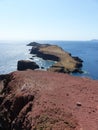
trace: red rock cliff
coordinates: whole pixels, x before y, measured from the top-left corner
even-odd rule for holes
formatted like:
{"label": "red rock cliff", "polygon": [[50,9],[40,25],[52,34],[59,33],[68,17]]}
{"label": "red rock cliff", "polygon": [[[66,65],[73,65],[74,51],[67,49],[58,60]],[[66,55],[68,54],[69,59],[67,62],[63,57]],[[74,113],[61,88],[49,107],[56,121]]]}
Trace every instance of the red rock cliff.
{"label": "red rock cliff", "polygon": [[65,74],[49,72],[39,71],[28,70],[26,71],[17,71],[5,76],[0,76],[1,81],[0,82],[0,130],[98,130],[98,81],[91,80],[86,78],[73,77],[69,75]]}

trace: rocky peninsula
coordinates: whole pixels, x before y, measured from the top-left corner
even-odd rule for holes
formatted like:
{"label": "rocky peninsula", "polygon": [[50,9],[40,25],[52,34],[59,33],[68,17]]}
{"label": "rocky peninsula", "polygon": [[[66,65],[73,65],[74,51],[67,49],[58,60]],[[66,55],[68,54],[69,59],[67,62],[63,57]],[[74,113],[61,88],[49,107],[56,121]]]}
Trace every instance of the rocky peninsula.
{"label": "rocky peninsula", "polygon": [[71,76],[67,74],[57,73],[45,71],[33,70],[29,70],[25,71],[19,71],[13,72],[9,74],[0,76],[0,130],[98,130],[98,81],[91,80],[91,79],[76,77]]}
{"label": "rocky peninsula", "polygon": [[28,46],[32,46],[32,48],[30,52],[32,54],[36,54],[36,56],[44,59],[45,60],[52,60],[57,62],[53,64],[48,70],[48,71],[57,72],[67,73],[76,72],[80,72],[81,74],[82,70],[81,72],[82,62],[83,62],[79,57],[75,57],[71,56],[71,54],[67,52],[66,52],[60,47],[56,45],[44,44],[37,43],[35,42],[30,42],[32,43],[28,44]]}

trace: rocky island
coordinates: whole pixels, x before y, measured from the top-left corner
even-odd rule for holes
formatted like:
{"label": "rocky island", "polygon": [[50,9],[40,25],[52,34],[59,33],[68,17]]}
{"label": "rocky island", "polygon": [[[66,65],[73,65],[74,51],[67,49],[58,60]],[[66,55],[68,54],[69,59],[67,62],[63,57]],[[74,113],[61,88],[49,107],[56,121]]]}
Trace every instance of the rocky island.
{"label": "rocky island", "polygon": [[36,56],[44,59],[45,60],[52,60],[57,62],[51,66],[48,70],[48,71],[57,72],[67,73],[76,72],[83,72],[81,71],[82,63],[83,62],[79,57],[75,57],[71,56],[71,54],[67,52],[66,52],[60,47],[56,45],[45,44],[41,44],[34,42],[31,43],[27,45],[30,46],[32,46],[32,48],[30,52],[32,54],[36,54]]}

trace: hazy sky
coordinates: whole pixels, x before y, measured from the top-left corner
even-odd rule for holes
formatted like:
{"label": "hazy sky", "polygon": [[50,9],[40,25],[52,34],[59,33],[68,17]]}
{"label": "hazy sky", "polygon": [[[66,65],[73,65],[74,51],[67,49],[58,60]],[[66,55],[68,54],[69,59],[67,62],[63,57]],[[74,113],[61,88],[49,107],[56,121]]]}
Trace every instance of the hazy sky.
{"label": "hazy sky", "polygon": [[98,0],[0,0],[0,40],[83,40],[98,39]]}

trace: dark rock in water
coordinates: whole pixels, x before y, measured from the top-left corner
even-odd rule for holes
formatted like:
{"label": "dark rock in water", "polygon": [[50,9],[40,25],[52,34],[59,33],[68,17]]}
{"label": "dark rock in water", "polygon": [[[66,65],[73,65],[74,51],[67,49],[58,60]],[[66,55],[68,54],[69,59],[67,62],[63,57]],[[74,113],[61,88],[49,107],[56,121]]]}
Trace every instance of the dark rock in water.
{"label": "dark rock in water", "polygon": [[80,69],[82,66],[82,62],[83,62],[79,57],[75,57],[71,56],[71,54],[67,52],[66,52],[60,47],[56,45],[42,44],[36,43],[34,42],[29,44],[32,45],[32,48],[30,52],[32,54],[36,54],[36,56],[37,56],[44,59],[45,60],[49,60],[58,61],[52,65],[48,70],[49,71],[57,72],[66,73],[77,72],[81,72]]}
{"label": "dark rock in water", "polygon": [[19,62],[18,60],[17,69],[18,70],[23,70],[30,69],[35,70],[33,69],[38,69],[39,67],[36,63],[28,60],[20,60]]}
{"label": "dark rock in water", "polygon": [[32,57],[28,59],[34,60],[34,58]]}
{"label": "dark rock in water", "polygon": [[45,69],[42,65],[41,69]]}

